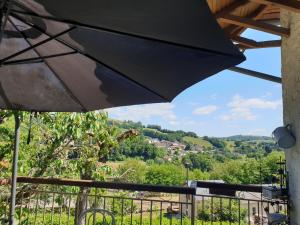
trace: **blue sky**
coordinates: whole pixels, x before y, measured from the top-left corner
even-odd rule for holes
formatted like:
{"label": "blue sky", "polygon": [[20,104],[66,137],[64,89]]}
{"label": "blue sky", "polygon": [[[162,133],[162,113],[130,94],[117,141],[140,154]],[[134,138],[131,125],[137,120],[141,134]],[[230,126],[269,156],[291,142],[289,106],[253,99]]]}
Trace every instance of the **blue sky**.
{"label": "blue sky", "polygon": [[[156,124],[160,125],[164,128],[175,130],[193,131],[202,136],[206,135],[211,136],[222,137],[239,134],[248,135],[265,135],[270,136],[273,130],[277,127],[282,125],[282,96],[281,85],[274,83],[243,75],[226,70],[195,85],[181,93],[172,103],[122,107],[108,110],[109,116],[114,119],[125,120],[140,121],[145,124]],[[281,57],[280,48],[263,49],[249,50],[244,53],[248,60],[239,66],[278,76],[281,74]],[[278,37],[261,32],[251,30],[247,30],[243,35],[249,38],[259,41],[279,39]]]}

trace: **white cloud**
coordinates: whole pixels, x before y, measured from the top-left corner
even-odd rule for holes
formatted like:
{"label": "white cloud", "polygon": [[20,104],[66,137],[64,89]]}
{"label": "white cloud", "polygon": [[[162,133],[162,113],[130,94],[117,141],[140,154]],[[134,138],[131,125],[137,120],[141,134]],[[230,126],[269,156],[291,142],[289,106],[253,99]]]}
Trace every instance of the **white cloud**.
{"label": "white cloud", "polygon": [[230,112],[229,113],[222,116],[221,115],[221,119],[226,121],[231,120],[240,120],[238,119],[247,120],[255,120],[258,116],[253,114],[252,110],[254,109],[271,110],[275,110],[279,108],[282,104],[282,100],[273,100],[275,101],[266,100],[262,98],[252,98],[246,99],[240,96],[241,95],[236,95],[232,98],[231,102],[228,103],[228,107],[230,108]]}
{"label": "white cloud", "polygon": [[282,102],[281,100],[271,101],[259,98],[253,98],[245,99],[243,98],[239,95],[235,95],[232,99],[232,101],[227,105],[232,108],[237,108],[260,109],[276,109],[281,106]]}
{"label": "white cloud", "polygon": [[181,122],[176,120],[173,120],[169,121],[169,124],[172,126],[178,126],[182,123]]}
{"label": "white cloud", "polygon": [[242,119],[245,120],[254,120],[258,117],[252,113],[250,109],[244,108],[232,108],[229,113],[221,116],[221,119],[225,121],[234,120]]}
{"label": "white cloud", "polygon": [[215,105],[209,105],[205,106],[196,108],[193,112],[193,114],[198,115],[208,115],[216,111],[219,108]]}
{"label": "white cloud", "polygon": [[216,100],[218,95],[219,94],[215,93],[211,95],[208,97],[212,100]]}
{"label": "white cloud", "polygon": [[258,128],[256,129],[254,129],[247,132],[249,136],[250,135],[263,135],[270,136],[270,133],[269,135],[266,129]]}
{"label": "white cloud", "polygon": [[160,103],[158,104],[139,105],[135,106],[122,107],[107,109],[106,111],[110,114],[117,119],[122,120],[128,120],[139,121],[153,117],[159,117],[171,124],[175,125],[178,121],[176,116],[173,110],[175,106],[174,104],[168,103]]}

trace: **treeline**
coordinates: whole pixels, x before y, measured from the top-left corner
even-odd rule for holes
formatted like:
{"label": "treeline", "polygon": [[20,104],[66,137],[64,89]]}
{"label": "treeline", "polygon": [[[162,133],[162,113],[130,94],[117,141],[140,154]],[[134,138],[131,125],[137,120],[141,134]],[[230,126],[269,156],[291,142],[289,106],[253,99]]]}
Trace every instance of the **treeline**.
{"label": "treeline", "polygon": [[[277,148],[274,141],[269,137],[261,136],[239,135],[222,138],[210,137],[206,136],[202,137],[198,137],[196,133],[192,132],[187,132],[180,130],[175,131],[164,129],[158,125],[151,125],[145,126],[141,122],[125,121],[111,121],[112,124],[122,129],[128,130],[129,129],[134,129],[138,130],[142,135],[146,137],[160,140],[164,140],[174,142],[180,142],[187,145],[187,150],[191,150],[193,146],[198,145],[198,147],[201,147],[206,150],[217,149],[222,149],[220,150],[228,149],[227,143],[232,142],[235,148],[237,153],[244,154],[249,154],[256,153],[257,149],[264,148],[266,152],[271,152],[272,150]],[[199,144],[203,140],[211,144],[213,146],[211,147]],[[186,141],[186,137],[194,138],[196,143],[197,144]]]}
{"label": "treeline", "polygon": [[220,139],[216,138],[211,138],[207,136],[204,136],[203,139],[209,142],[216,148],[224,148],[226,147],[225,142]]}
{"label": "treeline", "polygon": [[234,135],[236,136],[231,136],[222,138],[223,140],[238,141],[265,141],[267,140],[272,141],[272,138],[271,137],[263,136],[246,135],[245,135]]}
{"label": "treeline", "polygon": [[166,154],[166,150],[165,149],[156,147],[154,144],[149,143],[149,141],[143,136],[141,135],[136,137],[130,138],[125,140],[121,143],[109,153],[109,160],[112,161],[122,161],[128,158],[137,158],[143,160],[143,161],[152,160],[162,159]]}
{"label": "treeline", "polygon": [[[222,139],[205,137],[203,139],[213,144],[214,148],[197,152],[186,149],[181,152],[177,151],[169,152],[152,144],[141,130],[150,130],[166,134],[177,140],[183,136],[196,137],[195,133],[180,131],[168,131],[152,125],[146,127],[139,123],[127,122],[123,123],[109,120],[106,113],[93,113],[42,113],[30,120],[30,113],[23,113],[22,127],[19,175],[39,177],[40,176],[65,177],[77,179],[94,179],[98,180],[119,179],[131,182],[144,182],[154,184],[182,184],[186,178],[186,169],[190,169],[190,179],[220,179],[232,183],[255,183],[266,182],[272,178],[272,174],[276,172],[276,163],[283,154],[272,142],[246,141],[233,141],[229,143]],[[6,118],[0,126],[0,164],[9,166],[0,167],[0,177],[6,178],[10,176],[9,165],[12,158],[11,153],[14,132],[13,127],[13,117],[11,113],[3,111],[1,116]],[[107,166],[108,161],[122,161],[120,168],[116,170]],[[127,131],[131,129],[139,130],[140,135],[127,135]],[[28,144],[28,128],[31,127],[30,141]],[[127,162],[134,159],[136,163]],[[173,157],[169,156],[174,153]]]}
{"label": "treeline", "polygon": [[196,133],[192,132],[187,132],[180,130],[175,131],[161,128],[161,126],[157,125],[152,125],[144,126],[141,122],[125,121],[119,122],[121,121],[111,121],[111,124],[115,125],[122,129],[136,129],[140,131],[144,136],[150,137],[155,139],[171,141],[173,142],[176,141],[181,142],[183,138],[183,137],[187,136],[189,137],[193,137],[197,138],[198,137]]}
{"label": "treeline", "polygon": [[[222,180],[227,183],[240,184],[252,184],[271,183],[278,182],[279,180],[278,170],[280,169],[278,164],[275,163],[284,158],[283,152],[274,152],[261,159],[247,158],[236,160],[228,160],[222,163],[218,162],[206,155],[190,155],[181,162],[174,163],[165,163],[159,164],[152,161],[145,162],[137,159],[128,159],[116,169],[119,175],[118,181],[126,182],[139,183],[171,185],[183,185],[187,179],[192,180]],[[187,177],[187,170],[189,170],[189,177]]]}

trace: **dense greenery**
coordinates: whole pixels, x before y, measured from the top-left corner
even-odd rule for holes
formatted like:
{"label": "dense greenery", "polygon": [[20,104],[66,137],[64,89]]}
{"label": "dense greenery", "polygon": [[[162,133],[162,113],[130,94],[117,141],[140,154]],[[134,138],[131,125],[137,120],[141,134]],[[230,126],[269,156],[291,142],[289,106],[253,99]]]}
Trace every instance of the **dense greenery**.
{"label": "dense greenery", "polygon": [[145,161],[148,160],[153,160],[158,158],[162,158],[164,157],[166,153],[165,149],[156,147],[155,145],[151,144],[147,140],[144,136],[138,136],[123,141],[120,145],[110,152],[110,159],[113,160],[123,160],[126,158],[139,158]]}
{"label": "dense greenery", "polygon": [[[49,224],[56,225],[65,224],[74,225],[74,221],[73,216],[69,218],[67,214],[63,214],[62,216],[54,216],[52,217],[50,213],[44,214],[40,213],[36,215],[33,214],[29,217],[24,219],[24,222],[19,225]],[[160,221],[160,215],[153,214],[151,220],[149,215],[141,217],[138,215],[133,216],[131,220],[131,215],[126,215],[122,218],[121,216],[117,216],[115,219],[116,224],[121,224],[121,220],[123,225],[136,225],[141,224],[146,225],[155,224],[170,225],[171,223],[170,221],[171,219],[164,215]],[[191,220],[185,217],[182,220],[174,218],[172,219],[172,225],[191,225]],[[221,222],[214,222],[214,223],[204,220],[198,219],[195,221],[195,225],[212,225],[210,224],[219,225]],[[222,225],[244,225],[249,224],[245,222],[222,221]],[[110,218],[107,218],[108,223],[104,224],[101,222],[95,223],[95,225],[103,225],[110,224]],[[98,216],[97,218],[98,222],[103,220],[101,216]]]}
{"label": "dense greenery", "polygon": [[[97,112],[84,114],[68,113],[49,113],[35,114],[31,125],[30,142],[28,142],[29,114],[23,113],[20,159],[19,171],[21,175],[34,176],[50,176],[86,179],[118,179],[127,182],[176,185],[184,184],[186,177],[186,169],[190,170],[190,178],[199,179],[220,179],[230,183],[253,183],[270,182],[276,173],[279,166],[275,162],[284,157],[283,152],[277,149],[276,145],[269,138],[246,136],[235,136],[227,139],[223,138],[198,137],[194,132],[174,131],[167,130],[155,125],[144,126],[140,123],[128,121],[122,122],[109,120],[106,114]],[[0,130],[0,167],[1,177],[8,177],[9,161],[10,163],[13,135],[13,117],[11,112],[2,111]],[[187,146],[180,151],[184,153],[179,156],[179,151],[171,152],[165,148],[159,147],[149,142],[149,138],[180,142]],[[118,168],[109,168],[105,163],[111,160],[120,162]],[[137,135],[119,137],[130,130],[138,130]],[[173,156],[172,161],[168,160]]]}
{"label": "dense greenery", "polygon": [[188,154],[184,156],[182,160],[184,165],[188,168],[191,169],[199,169],[204,172],[207,172],[212,170],[213,168],[214,159],[208,154],[204,154],[188,153]]}
{"label": "dense greenery", "polygon": [[191,132],[185,132],[180,130],[176,131],[172,131],[165,129],[161,129],[161,127],[159,126],[153,125],[149,125],[148,127],[143,129],[143,133],[144,135],[152,138],[156,138],[160,140],[175,141],[182,141],[184,137],[197,137],[197,135],[195,133]]}
{"label": "dense greenery", "polygon": [[[239,222],[241,218],[245,218],[247,214],[247,209],[243,208],[239,208],[239,203],[236,199],[231,201],[223,199],[221,208],[220,203],[218,199],[214,199],[212,200],[204,200],[206,201],[199,203],[202,204],[197,207],[198,209],[197,216],[199,220],[206,221],[218,222],[222,221],[226,221],[234,223],[235,222]],[[214,206],[212,209],[212,205]]]}
{"label": "dense greenery", "polygon": [[[245,184],[273,183],[277,178],[278,165],[276,163],[279,159],[283,159],[284,155],[270,138],[246,136],[248,137],[238,136],[227,138],[198,137],[195,133],[191,132],[166,130],[156,125],[150,125],[146,127],[140,123],[136,123],[129,121],[124,122],[109,120],[108,115],[102,112],[92,113],[36,113],[32,114],[22,113],[21,139],[20,146],[19,175],[38,177],[42,176],[59,177],[65,177],[75,179],[103,180],[137,183],[146,183],[156,185],[185,185],[186,179],[201,180],[222,180],[228,183]],[[8,178],[10,174],[9,170],[11,165],[14,130],[14,113],[3,110],[0,114],[0,178]],[[86,206],[87,196],[91,193],[91,189],[79,188],[76,204],[76,209],[74,213],[75,223],[78,216]],[[218,220],[236,222],[236,214],[230,214],[225,210],[217,213],[221,218],[214,218]],[[206,221],[209,214],[207,207],[197,213],[199,221]],[[31,190],[38,187],[24,185],[20,190],[30,196]],[[58,187],[63,191],[74,192],[70,187]],[[3,208],[0,200],[0,213]],[[161,143],[168,143],[165,147]],[[109,164],[114,162],[116,166]],[[215,210],[220,210],[216,206]]]}

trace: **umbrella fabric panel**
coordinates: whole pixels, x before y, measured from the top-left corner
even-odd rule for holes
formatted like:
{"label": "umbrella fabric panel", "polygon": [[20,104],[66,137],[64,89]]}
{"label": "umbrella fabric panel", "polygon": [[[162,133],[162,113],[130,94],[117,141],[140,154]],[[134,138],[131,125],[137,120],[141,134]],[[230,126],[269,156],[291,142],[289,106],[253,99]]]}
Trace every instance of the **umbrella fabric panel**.
{"label": "umbrella fabric panel", "polygon": [[192,0],[150,0],[129,0],[125,1],[113,0],[108,1],[106,0],[71,0],[73,1],[65,0],[56,1],[50,0],[19,0],[18,2],[29,10],[41,15],[54,17],[61,20],[77,22],[81,24],[101,29],[101,28],[123,33],[140,36],[146,38],[151,38],[187,46],[238,56],[240,56],[239,52],[225,36],[211,13],[206,1]]}
{"label": "umbrella fabric panel", "polygon": [[[67,56],[55,57],[50,59],[44,60],[48,68],[46,68],[60,80],[59,85],[64,87],[77,104],[76,107],[66,103],[62,110],[57,109],[54,111],[82,111],[95,110],[101,108],[107,108],[115,106],[141,104],[145,102],[152,103],[165,102],[166,100],[141,87],[134,82],[124,78],[115,72],[92,60],[80,54],[72,54]],[[54,40],[53,40],[35,48],[36,53],[41,57],[50,55],[70,52],[72,49]],[[42,33],[37,37],[31,38],[30,33],[28,32],[29,27],[25,24],[15,19],[13,22],[27,38],[28,42],[32,45],[44,40],[48,37]],[[2,68],[8,68],[17,75],[21,75],[20,66],[9,65]],[[31,107],[33,105],[39,104],[37,98],[32,97],[27,100],[27,108],[36,109]],[[49,90],[42,88],[39,93],[33,93],[42,96],[47,96]],[[51,108],[54,104],[49,104],[46,110],[44,107],[42,111],[52,111]],[[33,64],[25,65],[29,68],[39,65],[35,63]],[[60,96],[57,96],[56,104],[61,101]],[[24,88],[30,89],[30,86],[24,86]],[[25,42],[23,38],[18,40]],[[40,70],[41,73],[45,74],[46,73]],[[27,47],[26,44],[23,48]],[[28,102],[30,100],[33,102]]]}
{"label": "umbrella fabric panel", "polygon": [[156,95],[125,78],[104,66],[86,58],[79,54],[74,54],[76,55],[65,56],[60,59],[56,58],[46,60],[49,66],[55,71],[74,94],[84,107],[86,111],[115,107],[148,103],[155,103],[166,102],[166,100]]}
{"label": "umbrella fabric panel", "polygon": [[[149,89],[155,94],[168,101],[173,100],[181,91],[198,82],[212,75],[233,65],[240,63],[244,57],[234,57],[227,55],[169,44],[162,42],[134,37],[116,33],[79,27],[60,37],[59,39],[76,49],[90,56],[99,63],[101,63],[115,72],[128,79],[135,81],[143,87]],[[47,34],[54,35],[71,27],[69,25],[44,19],[38,22],[37,25],[41,30],[45,28]],[[25,16],[24,20],[31,20]]]}
{"label": "umbrella fabric panel", "polygon": [[190,49],[183,47],[164,43],[156,41],[152,41],[134,37],[103,31],[98,31],[82,28],[77,28],[61,38],[75,46],[79,45],[84,52],[128,78],[136,81],[144,86],[149,88],[153,91],[169,101],[171,101],[184,90],[189,87],[212,75],[241,62],[242,58],[228,56],[195,49]]}
{"label": "umbrella fabric panel", "polygon": [[[23,49],[28,47],[28,44],[24,39],[21,33],[15,30],[14,26],[10,23],[7,23],[5,30],[4,38],[1,40],[0,45],[0,58],[4,58],[17,52]],[[32,50],[20,55],[15,57],[14,59],[19,59],[26,58],[37,57],[37,54]]]}
{"label": "umbrella fabric panel", "polygon": [[[0,109],[7,109],[33,110],[44,111],[48,111],[50,106],[52,107],[51,111],[65,111],[69,109],[73,109],[77,111],[81,111],[81,106],[76,103],[65,88],[45,63],[40,63],[38,64],[28,64],[9,66],[4,66],[0,67]],[[7,23],[6,30],[11,36],[2,39],[0,46],[0,59],[29,46],[25,39],[19,37],[20,33],[15,30],[11,23]],[[29,51],[15,58],[17,59],[30,58],[39,56],[33,51]]]}
{"label": "umbrella fabric panel", "polygon": [[[84,1],[59,1],[59,4],[46,0],[24,0],[14,7],[15,10],[27,10],[41,15],[50,16],[52,18],[42,18],[36,15],[25,15],[16,11],[12,11],[11,18],[22,34],[18,36],[22,41],[22,35],[26,37],[31,46],[46,40],[48,41],[17,57],[20,58],[32,52],[42,58],[47,57],[40,66],[45,66],[60,83],[62,88],[72,100],[72,104],[55,111],[83,111],[138,104],[164,102],[173,100],[183,90],[212,75],[242,62],[245,58],[225,36],[212,16],[205,1],[196,1],[190,0],[182,2],[178,0],[171,1],[140,1],[130,0],[131,11],[123,1],[118,3],[114,0],[109,2],[92,0]],[[5,65],[16,74],[20,73],[19,68],[13,65]],[[5,39],[13,37],[7,30]],[[3,58],[12,52],[3,51]],[[22,107],[32,109],[33,103]],[[58,57],[48,57],[56,54],[65,54]],[[163,8],[170,10],[163,14]],[[69,8],[64,5],[68,2],[71,6]],[[46,110],[52,111],[50,104]],[[88,4],[90,12],[85,10]],[[68,20],[60,23],[56,20]],[[196,11],[194,6],[200,7]],[[124,10],[120,12],[121,5]],[[182,10],[177,9],[182,5]],[[48,95],[41,92],[41,95]],[[39,103],[34,103],[35,107]],[[71,105],[75,102],[75,106]]]}
{"label": "umbrella fabric panel", "polygon": [[58,79],[53,74],[45,64],[36,64],[31,66],[27,65],[16,65],[13,71],[7,67],[0,68],[0,109],[6,109],[29,111],[83,111],[82,107],[72,98]]}

